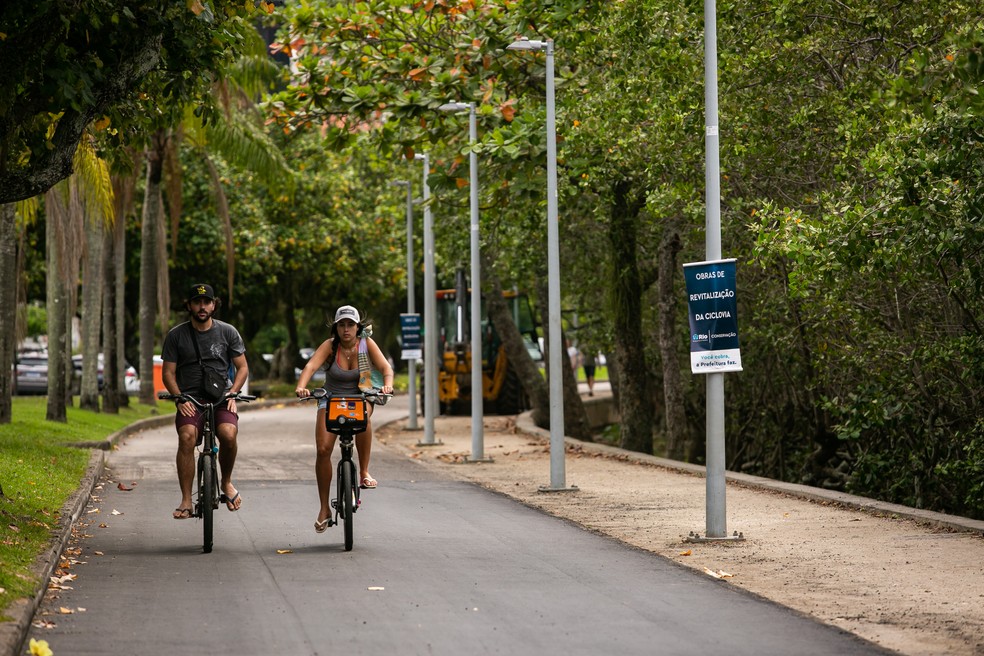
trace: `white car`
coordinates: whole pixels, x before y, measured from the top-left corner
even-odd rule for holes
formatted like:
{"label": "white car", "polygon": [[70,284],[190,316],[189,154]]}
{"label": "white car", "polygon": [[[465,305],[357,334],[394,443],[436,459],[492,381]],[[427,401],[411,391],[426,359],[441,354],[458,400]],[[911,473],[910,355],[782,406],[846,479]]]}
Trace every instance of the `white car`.
{"label": "white car", "polygon": [[[135,368],[127,364],[124,375],[124,387],[127,393],[133,395],[138,394],[140,390],[140,378]],[[155,367],[163,364],[163,361],[160,355],[153,355],[153,363]]]}

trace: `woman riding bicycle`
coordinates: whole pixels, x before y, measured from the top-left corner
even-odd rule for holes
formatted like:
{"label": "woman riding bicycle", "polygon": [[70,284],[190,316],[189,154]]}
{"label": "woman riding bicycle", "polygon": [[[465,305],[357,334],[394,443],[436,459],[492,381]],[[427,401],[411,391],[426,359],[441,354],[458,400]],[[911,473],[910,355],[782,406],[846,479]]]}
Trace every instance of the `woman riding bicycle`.
{"label": "woman riding bicycle", "polygon": [[[331,337],[323,342],[311,357],[300,374],[295,392],[301,399],[310,395],[307,385],[316,371],[324,366],[326,373],[324,387],[332,394],[358,394],[361,387],[370,387],[369,364],[383,375],[382,392],[392,394],[393,370],[377,344],[367,335],[359,313],[354,307],[346,305],[338,309],[331,327]],[[329,499],[333,472],[331,458],[337,436],[327,431],[325,424],[326,399],[320,399],[316,422],[316,474],[321,508],[314,529],[320,534],[328,528],[331,511]],[[378,485],[368,470],[371,449],[372,429],[371,420],[366,430],[355,437],[360,472],[359,479],[362,488],[371,489]],[[371,418],[372,407],[370,403],[368,412]],[[361,368],[359,360],[360,352],[363,360]]]}

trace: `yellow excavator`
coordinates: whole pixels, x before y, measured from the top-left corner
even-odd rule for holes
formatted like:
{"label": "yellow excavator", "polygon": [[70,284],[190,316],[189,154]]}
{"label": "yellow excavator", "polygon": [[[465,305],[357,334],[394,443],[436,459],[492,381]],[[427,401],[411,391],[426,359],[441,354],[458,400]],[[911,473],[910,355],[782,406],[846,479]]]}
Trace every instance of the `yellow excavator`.
{"label": "yellow excavator", "polygon": [[[443,356],[438,374],[438,394],[442,414],[468,415],[471,410],[471,341],[468,331],[470,324],[470,291],[459,279],[458,289],[437,290],[437,313],[439,347]],[[488,317],[483,302],[481,323],[482,335],[482,391],[485,414],[517,414],[530,408],[529,401],[518,376],[508,360],[500,339]],[[522,335],[528,351],[533,359],[539,363],[543,359],[533,314],[526,293],[507,291],[502,294],[512,310],[513,319]]]}

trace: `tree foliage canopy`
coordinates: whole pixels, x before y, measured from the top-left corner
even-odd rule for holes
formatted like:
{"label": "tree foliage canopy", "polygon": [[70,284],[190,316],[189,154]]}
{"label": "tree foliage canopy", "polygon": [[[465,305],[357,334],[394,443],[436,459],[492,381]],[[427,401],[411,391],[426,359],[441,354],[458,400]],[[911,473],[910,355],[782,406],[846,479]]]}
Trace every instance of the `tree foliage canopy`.
{"label": "tree foliage canopy", "polygon": [[71,172],[73,153],[84,130],[91,126],[108,134],[110,142],[126,142],[135,136],[133,118],[152,114],[159,106],[180,106],[211,82],[219,64],[230,60],[249,25],[246,20],[254,11],[252,4],[225,0],[198,0],[162,3],[149,0],[135,0],[122,5],[104,0],[41,0],[37,2],[5,2],[0,11],[0,79],[0,204],[38,195]]}

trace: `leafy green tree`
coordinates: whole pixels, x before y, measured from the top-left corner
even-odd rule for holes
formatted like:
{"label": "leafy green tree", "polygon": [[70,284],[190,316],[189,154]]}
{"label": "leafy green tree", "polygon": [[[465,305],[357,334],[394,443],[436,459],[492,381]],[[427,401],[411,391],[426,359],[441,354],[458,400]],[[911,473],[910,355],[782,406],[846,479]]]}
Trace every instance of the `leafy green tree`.
{"label": "leafy green tree", "polygon": [[[757,243],[752,274],[757,296],[774,302],[753,304],[748,344],[770,376],[748,376],[736,404],[746,416],[759,416],[759,431],[735,451],[738,466],[776,471],[811,484],[840,487],[908,504],[979,515],[973,487],[959,480],[980,457],[979,397],[964,386],[980,372],[979,275],[980,158],[972,155],[981,146],[970,82],[979,71],[980,21],[971,7],[960,2],[944,8],[926,3],[890,9],[863,2],[836,17],[811,15],[792,4],[777,4],[778,14],[760,22],[744,12],[735,44],[743,57],[728,60],[739,80],[732,101],[739,142],[727,159],[741,155],[742,168],[734,167],[732,212],[735,217],[751,217]],[[769,101],[753,104],[750,90]],[[804,435],[810,440],[796,443],[787,436]]]}
{"label": "leafy green tree", "polygon": [[[469,148],[460,121],[440,115],[436,108],[448,100],[474,100],[478,106],[484,179],[497,182],[482,185],[483,233],[521,246],[510,254],[512,267],[500,267],[513,275],[503,283],[511,286],[520,270],[532,275],[521,283],[522,288],[533,288],[537,268],[526,263],[542,260],[545,231],[542,224],[545,150],[542,114],[542,70],[536,60],[505,54],[504,47],[532,24],[540,6],[531,6],[532,13],[506,10],[504,2],[465,2],[433,3],[413,9],[384,2],[354,4],[322,2],[288,6],[283,49],[294,57],[297,83],[283,93],[273,95],[267,107],[287,132],[320,126],[335,149],[367,140],[378,144],[383,153],[400,152],[408,155],[421,148],[430,152],[435,171],[431,178],[436,212],[463,218],[462,188],[468,183],[460,165]],[[532,86],[540,111],[518,116],[512,92],[529,88],[528,80],[539,72],[541,78]],[[462,245],[468,229],[454,230],[450,217],[439,218],[445,252],[466,252]],[[482,249],[500,250],[494,242],[484,238]],[[486,282],[498,273],[493,270],[482,274]],[[566,9],[547,15],[552,21]],[[539,376],[525,382],[543,384]]]}
{"label": "leafy green tree", "polygon": [[0,77],[0,173],[0,204],[39,195],[71,172],[74,151],[88,125],[99,119],[120,141],[127,137],[126,127],[150,71],[157,71],[159,82],[155,99],[182,98],[206,74],[227,58],[253,9],[252,4],[222,0],[195,0],[185,3],[163,3],[141,0],[119,6],[95,0],[82,0],[72,3],[4,3],[0,11],[0,60],[5,61]]}

